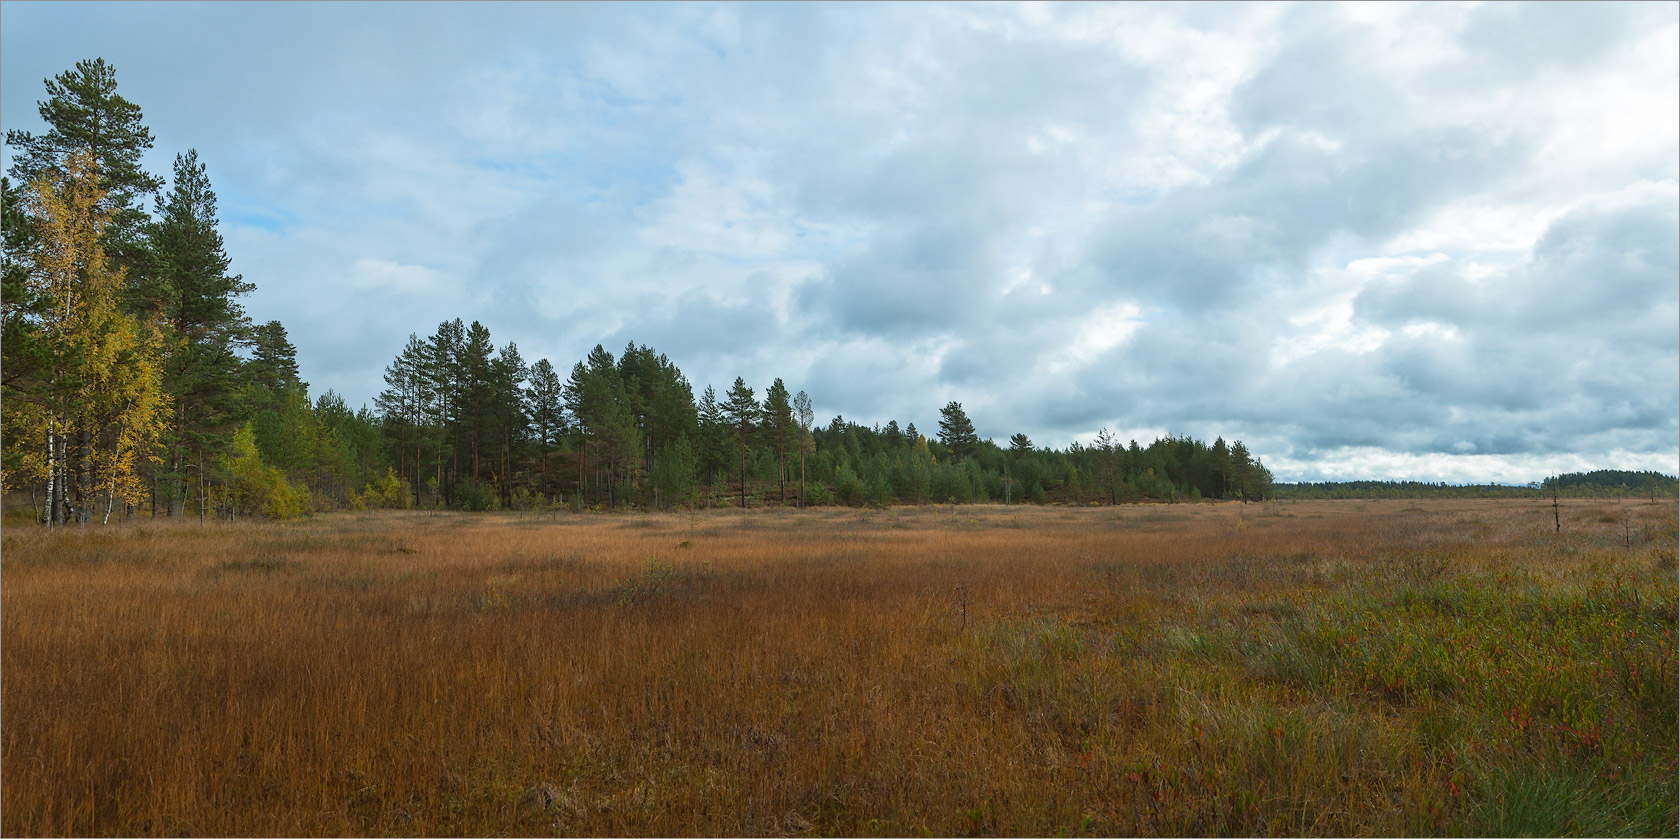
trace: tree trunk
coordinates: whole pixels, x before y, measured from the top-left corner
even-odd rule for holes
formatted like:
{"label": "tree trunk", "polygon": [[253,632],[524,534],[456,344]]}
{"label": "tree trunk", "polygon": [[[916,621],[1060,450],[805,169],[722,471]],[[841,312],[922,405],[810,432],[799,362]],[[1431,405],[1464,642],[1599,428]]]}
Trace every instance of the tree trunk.
{"label": "tree trunk", "polygon": [[414,495],[415,503],[419,504],[422,497],[422,487],[420,481],[419,465],[422,453],[422,443],[417,427],[415,437],[415,455],[412,462],[413,468],[413,474],[412,481],[414,488]]}
{"label": "tree trunk", "polygon": [[61,420],[58,424],[59,431],[51,435],[52,459],[52,479],[54,486],[54,500],[52,519],[55,526],[66,526],[69,522],[70,503],[68,498],[67,437],[62,432],[64,424]]}
{"label": "tree trunk", "polygon": [[47,486],[45,492],[44,522],[50,527],[56,524],[55,515],[55,486],[57,474],[55,427],[53,421],[49,419],[46,441],[48,450],[47,457]]}
{"label": "tree trunk", "polygon": [[[186,490],[184,482],[172,477],[168,480],[170,495],[167,505],[168,516],[174,517],[182,514],[182,498]],[[170,475],[179,475],[182,469],[180,448],[176,447],[172,453]]]}
{"label": "tree trunk", "polygon": [[[170,507],[170,516],[183,515],[184,496],[187,488],[184,480],[177,482],[172,478],[170,483],[172,492]],[[182,448],[179,440],[172,448],[172,458],[171,475],[180,475],[182,467]],[[185,406],[183,401],[177,401],[177,421],[176,428],[178,435],[185,427]]]}
{"label": "tree trunk", "polygon": [[502,451],[498,453],[497,462],[501,462],[501,468],[496,473],[496,493],[502,500],[502,506],[507,507],[507,501],[512,498],[511,493],[507,493],[507,446],[502,446]]}
{"label": "tree trunk", "polygon": [[77,477],[75,518],[78,525],[90,524],[92,511],[92,453],[90,432],[84,427],[77,431]]}

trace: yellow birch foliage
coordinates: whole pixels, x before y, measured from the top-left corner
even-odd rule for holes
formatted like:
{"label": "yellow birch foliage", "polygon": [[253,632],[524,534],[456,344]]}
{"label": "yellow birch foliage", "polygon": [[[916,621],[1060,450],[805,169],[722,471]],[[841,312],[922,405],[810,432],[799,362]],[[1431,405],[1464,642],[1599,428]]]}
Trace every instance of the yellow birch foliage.
{"label": "yellow birch foliage", "polygon": [[[140,461],[155,461],[155,443],[168,420],[169,397],[162,387],[160,358],[164,342],[157,324],[144,322],[119,310],[123,272],[109,261],[99,240],[111,218],[97,176],[98,161],[85,152],[68,158],[66,172],[50,172],[33,182],[24,201],[40,236],[29,259],[28,284],[50,302],[39,327],[49,348],[49,386],[33,417],[20,410],[17,418],[50,423],[70,434],[84,429],[90,432],[93,482],[86,504],[99,497],[137,503],[143,494],[136,468]],[[39,427],[34,437],[44,438],[46,429]],[[26,461],[44,468],[40,457]]]}
{"label": "yellow birch foliage", "polygon": [[137,468],[139,461],[157,462],[156,445],[169,420],[169,398],[162,384],[160,358],[165,338],[156,326],[124,316],[124,323],[106,334],[96,348],[100,358],[89,368],[93,378],[91,414],[102,443],[94,448],[95,492],[138,504],[145,491]]}
{"label": "yellow birch foliage", "polygon": [[6,461],[13,465],[3,475],[3,486],[7,489],[27,490],[33,482],[44,480],[48,473],[45,436],[51,414],[41,405],[23,398],[7,397],[0,405],[0,439],[4,439],[6,448],[16,452],[16,458]]}

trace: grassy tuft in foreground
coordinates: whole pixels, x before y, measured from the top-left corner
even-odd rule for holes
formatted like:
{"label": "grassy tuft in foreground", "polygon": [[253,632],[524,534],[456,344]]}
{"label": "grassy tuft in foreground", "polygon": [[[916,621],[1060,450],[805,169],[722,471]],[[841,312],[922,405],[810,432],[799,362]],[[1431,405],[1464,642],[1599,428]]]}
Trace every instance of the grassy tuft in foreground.
{"label": "grassy tuft in foreground", "polygon": [[0,828],[6,834],[849,834],[1327,834],[1674,835],[1677,825],[1676,511],[1672,504],[1567,501],[1562,534],[1554,533],[1549,500],[1301,503],[1088,509],[1003,507],[605,516],[346,514],[287,524],[154,523],[53,533],[8,526],[3,537]]}

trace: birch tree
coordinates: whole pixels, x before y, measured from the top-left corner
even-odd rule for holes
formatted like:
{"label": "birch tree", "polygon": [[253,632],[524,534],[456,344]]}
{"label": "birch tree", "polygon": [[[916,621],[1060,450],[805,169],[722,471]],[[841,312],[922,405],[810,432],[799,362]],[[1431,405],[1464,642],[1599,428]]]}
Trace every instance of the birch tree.
{"label": "birch tree", "polygon": [[102,502],[107,520],[117,501],[137,504],[143,494],[135,466],[153,458],[153,447],[166,420],[169,399],[163,388],[157,359],[163,344],[158,326],[122,312],[119,303],[124,274],[108,260],[101,240],[113,215],[98,177],[98,163],[91,153],[77,151],[66,160],[66,171],[46,170],[31,183],[23,207],[36,237],[23,270],[27,294],[43,302],[35,325],[39,336],[42,386],[24,405],[6,407],[24,414],[7,425],[35,427],[40,455],[24,459],[19,465],[47,485],[43,516],[49,524],[89,523]]}
{"label": "birch tree", "polygon": [[793,403],[794,415],[800,431],[799,437],[800,469],[800,507],[805,507],[807,495],[805,461],[807,453],[814,451],[814,441],[811,435],[811,428],[814,416],[811,400],[805,391],[801,390],[794,398]]}

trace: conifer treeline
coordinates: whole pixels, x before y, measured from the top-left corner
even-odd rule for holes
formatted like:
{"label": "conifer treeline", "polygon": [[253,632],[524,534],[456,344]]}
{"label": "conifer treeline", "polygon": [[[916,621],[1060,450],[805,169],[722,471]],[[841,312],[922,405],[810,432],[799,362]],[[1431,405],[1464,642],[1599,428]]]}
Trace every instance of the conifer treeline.
{"label": "conifer treeline", "polygon": [[1549,496],[1555,487],[1563,497],[1616,498],[1645,496],[1652,499],[1680,495],[1680,481],[1674,476],[1652,471],[1597,470],[1586,473],[1567,473],[1524,485],[1481,484],[1472,485],[1407,481],[1359,481],[1280,483],[1273,487],[1274,496],[1279,499],[1424,498],[1525,498]]}
{"label": "conifer treeline", "polygon": [[1267,497],[1272,476],[1241,442],[1208,444],[1186,437],[1160,438],[1146,447],[1118,441],[1103,430],[1093,443],[1060,451],[1037,447],[1019,433],[1004,447],[980,438],[959,402],[943,407],[938,431],[932,438],[894,420],[881,427],[862,426],[837,416],[825,426],[813,427],[811,400],[803,391],[793,395],[780,378],[759,393],[739,377],[722,397],[710,386],[696,400],[691,383],[669,357],[631,342],[618,357],[598,345],[562,380],[547,358],[527,365],[513,342],[497,349],[487,328],[457,320],[442,323],[428,339],[413,334],[385,371],[386,388],[376,400],[388,453],[410,496],[423,505],[476,509],[562,504],[578,508],[831,504],[873,505],[984,501],[1109,503]]}
{"label": "conifer treeline", "polygon": [[193,149],[177,155],[170,181],[145,172],[140,158],[154,144],[139,107],[117,93],[115,68],[96,58],[48,81],[40,110],[46,133],[6,132],[14,162],[1,182],[4,227],[3,362],[0,366],[0,484],[28,497],[39,521],[57,525],[136,515],[286,516],[343,507],[428,505],[480,509],[558,504],[584,507],[1001,501],[1080,502],[1265,497],[1271,476],[1241,445],[1176,438],[1123,445],[1103,431],[1094,444],[1057,451],[1039,448],[1018,433],[1005,449],[979,438],[959,403],[948,403],[932,439],[910,426],[865,427],[839,418],[815,428],[811,400],[775,379],[761,394],[739,378],[721,396],[708,386],[700,396],[668,357],[633,343],[616,358],[599,345],[565,375],[544,359],[528,365],[512,342],[498,349],[481,323],[444,322],[428,339],[413,334],[388,368],[375,408],[352,411],[332,390],[311,401],[283,325],[251,322],[240,302],[255,286],[230,270],[206,167]]}

